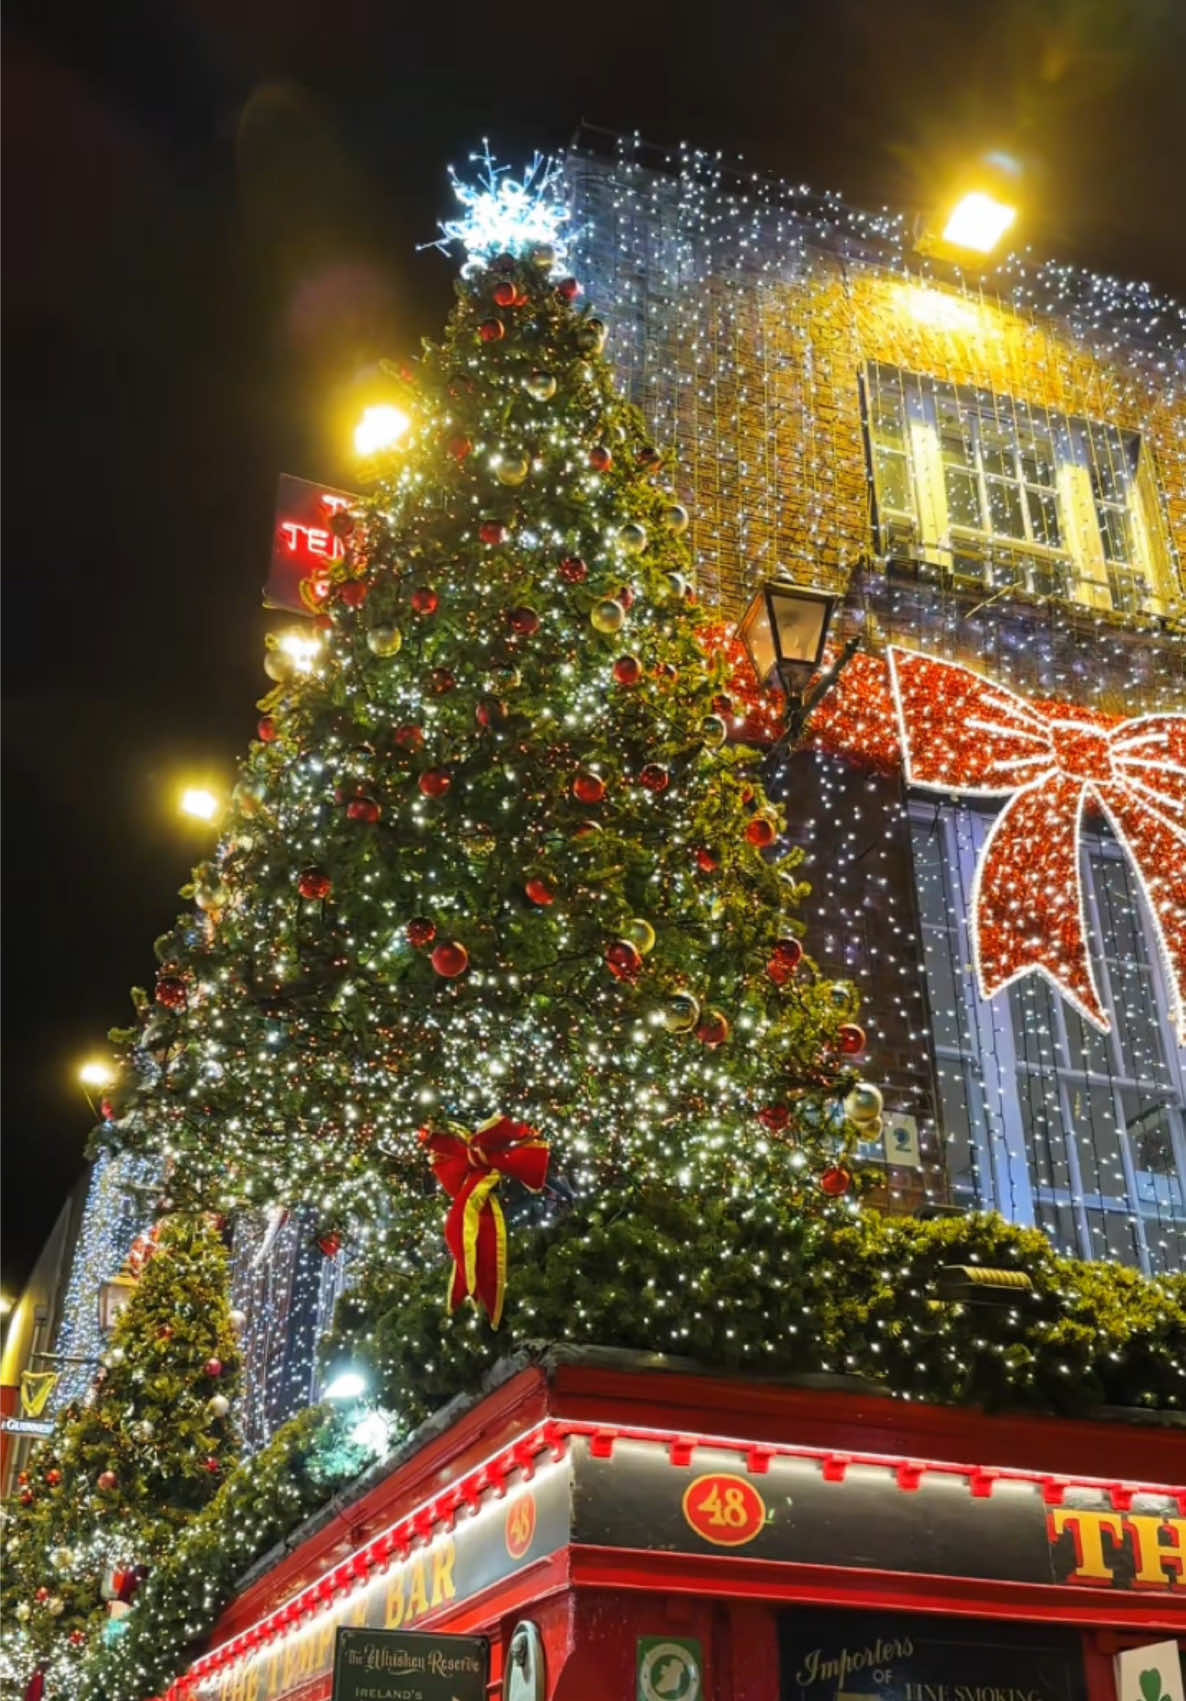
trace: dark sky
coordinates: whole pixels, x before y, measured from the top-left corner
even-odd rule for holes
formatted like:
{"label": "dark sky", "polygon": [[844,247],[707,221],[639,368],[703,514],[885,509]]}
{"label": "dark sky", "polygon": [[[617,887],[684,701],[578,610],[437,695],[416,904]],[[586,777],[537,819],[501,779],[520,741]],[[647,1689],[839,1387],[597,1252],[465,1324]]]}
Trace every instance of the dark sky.
{"label": "dark sky", "polygon": [[128,986],[152,978],[151,940],[169,924],[200,840],[182,830],[169,804],[178,772],[205,765],[226,775],[254,726],[265,620],[259,606],[278,471],[351,483],[334,414],[356,374],[381,355],[401,355],[439,327],[450,303],[450,265],[415,249],[448,206],[444,170],[487,134],[503,158],[564,144],[581,116],[667,144],[686,139],[868,205],[919,203],[948,163],[994,145],[1020,152],[1029,167],[1030,235],[1041,250],[1186,294],[1180,161],[1186,10],[1177,0],[878,0],[717,0],[709,6],[508,0],[477,6],[402,0],[9,0],[4,73],[4,431],[6,990],[4,1287],[17,1286],[75,1176],[90,1116],[72,1075],[79,1058],[129,1015]]}

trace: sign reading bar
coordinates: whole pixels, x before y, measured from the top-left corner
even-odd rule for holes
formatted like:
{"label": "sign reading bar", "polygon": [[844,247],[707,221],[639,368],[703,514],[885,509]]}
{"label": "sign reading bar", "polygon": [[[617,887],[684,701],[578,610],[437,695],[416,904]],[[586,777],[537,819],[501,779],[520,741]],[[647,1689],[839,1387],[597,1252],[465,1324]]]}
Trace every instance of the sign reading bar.
{"label": "sign reading bar", "polygon": [[489,1649],[486,1638],[351,1628],[343,1628],[337,1631],[333,1672],[332,1701],[485,1701],[488,1681]]}
{"label": "sign reading bar", "polygon": [[929,1616],[814,1610],[784,1613],[780,1620],[781,1701],[1086,1701],[1086,1686],[1078,1632],[1002,1623],[979,1624]]}
{"label": "sign reading bar", "polygon": [[334,528],[334,516],[359,502],[357,495],[289,475],[280,475],[270,568],[263,599],[267,607],[308,614],[313,611],[300,589],[302,581],[326,583],[331,566],[345,556],[345,544]]}

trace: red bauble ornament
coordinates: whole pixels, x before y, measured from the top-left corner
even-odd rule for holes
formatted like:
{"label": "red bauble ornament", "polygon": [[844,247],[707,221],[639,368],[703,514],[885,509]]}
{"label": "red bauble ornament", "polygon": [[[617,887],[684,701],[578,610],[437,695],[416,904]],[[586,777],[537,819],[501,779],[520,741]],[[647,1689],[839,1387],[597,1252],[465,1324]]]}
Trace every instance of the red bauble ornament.
{"label": "red bauble ornament", "polygon": [[556,293],[564,300],[570,302],[578,297],[581,292],[581,284],[573,277],[569,276],[561,280],[556,286]]}
{"label": "red bauble ornament", "polygon": [[469,965],[469,954],[464,945],[456,941],[444,941],[434,949],[430,960],[434,971],[443,978],[453,979],[465,974]]}
{"label": "red bauble ornament", "polygon": [[76,1628],[70,1632],[69,1640],[70,1644],[76,1647],[82,1646],[86,1640],[86,1633],[80,1628]]}
{"label": "red bauble ornament", "polygon": [[784,958],[776,954],[767,962],[767,973],[772,982],[777,986],[782,987],[793,976],[793,969]]}
{"label": "red bauble ornament", "polygon": [[508,711],[505,703],[493,696],[482,696],[475,707],[475,719],[480,726],[486,729],[494,729],[502,726],[506,722]]}
{"label": "red bauble ornament", "polygon": [[616,599],[628,613],[636,601],[636,593],[631,585],[621,585],[616,594]]}
{"label": "red bauble ornament", "polygon": [[31,1506],[34,1502],[35,1497],[32,1491],[28,1489],[23,1489],[19,1497],[21,1505],[26,1507]]}
{"label": "red bauble ornament", "polygon": [[666,767],[657,763],[649,763],[644,766],[638,776],[639,784],[653,793],[660,794],[666,791],[670,783],[670,773]]}
{"label": "red bauble ornament", "polygon": [[472,452],[473,444],[466,436],[458,434],[451,437],[446,444],[447,453],[460,464],[464,462]]}
{"label": "red bauble ornament", "polygon": [[819,1178],[819,1184],[822,1191],[830,1197],[839,1197],[851,1189],[853,1179],[850,1171],[841,1166],[833,1166],[825,1170]]}
{"label": "red bauble ornament", "polygon": [[366,795],[353,797],[346,806],[346,815],[349,820],[364,824],[376,824],[381,817],[381,806],[376,800]]}
{"label": "red bauble ornament", "polygon": [[748,842],[756,848],[763,849],[768,848],[775,843],[778,834],[774,825],[766,816],[756,816],[747,825],[745,835]]}
{"label": "red bauble ornament", "polygon": [[204,1467],[208,1474],[215,1475],[219,1474],[221,1470],[221,1465],[218,1459],[212,1456],[208,1456],[204,1462]]}
{"label": "red bauble ornament", "polygon": [[479,529],[480,540],[485,544],[492,546],[497,546],[502,544],[506,541],[509,534],[507,528],[499,522],[488,521],[482,523]]}
{"label": "red bauble ornament", "polygon": [[712,700],[712,708],[714,713],[726,719],[732,716],[734,709],[733,699],[729,695],[719,692]]}
{"label": "red bauble ornament", "polygon": [[588,566],[582,558],[575,556],[563,558],[559,565],[560,576],[568,583],[584,583],[588,577]]}
{"label": "red bauble ornament", "polygon": [[323,901],[332,893],[332,879],[324,869],[312,865],[301,872],[298,882],[298,890],[302,898],[311,901]]}
{"label": "red bauble ornament", "polygon": [[178,975],[165,974],[158,978],[155,988],[155,1000],[169,1010],[179,1010],[185,1008],[187,1001],[187,985],[185,980]]}
{"label": "red bauble ornament", "polygon": [[715,873],[719,867],[719,860],[710,848],[702,846],[695,851],[696,864],[700,872],[707,874]]}
{"label": "red bauble ornament", "polygon": [[730,1037],[730,1025],[724,1014],[717,1010],[708,1010],[695,1030],[697,1039],[709,1049],[716,1049]]}
{"label": "red bauble ornament", "polygon": [[393,734],[393,742],[401,750],[415,752],[423,748],[424,742],[424,731],[419,725],[405,724],[396,728]]}
{"label": "red bauble ornament", "polygon": [[447,769],[430,769],[421,774],[418,783],[420,792],[427,797],[438,798],[445,796],[451,790],[452,778]]}
{"label": "red bauble ornament", "polygon": [[118,1481],[116,1474],[113,1470],[108,1469],[99,1474],[97,1485],[99,1489],[105,1492],[111,1492],[117,1487]]}
{"label": "red bauble ornament", "polygon": [[576,799],[586,805],[600,804],[606,796],[606,785],[599,775],[587,771],[578,774],[573,781],[572,791]]}
{"label": "red bauble ornament", "polygon": [[23,1488],[29,1485],[30,1479],[28,1471],[22,1470],[17,1477],[17,1485]]}
{"label": "red bauble ornament", "polygon": [[600,473],[607,472],[612,465],[612,453],[606,445],[595,445],[589,452],[588,461],[591,468]]}
{"label": "red bauble ornament", "polygon": [[643,958],[635,946],[627,940],[620,939],[613,942],[607,949],[605,956],[606,965],[615,978],[629,982],[635,981],[641,973],[643,966]]}
{"label": "red bauble ornament", "polygon": [[436,695],[446,695],[456,688],[456,675],[447,667],[436,667],[429,672],[427,684],[431,692]]}
{"label": "red bauble ornament", "polygon": [[510,280],[503,280],[496,285],[493,291],[493,300],[500,307],[508,308],[516,305],[518,298],[518,290],[516,284]]}
{"label": "red bauble ornament", "polygon": [[763,1107],[758,1113],[758,1119],[767,1130],[773,1133],[784,1131],[789,1124],[790,1118],[789,1108],[782,1104],[776,1104]]}
{"label": "red bauble ornament", "polygon": [[502,339],[505,334],[505,327],[502,321],[495,316],[485,320],[479,325],[478,332],[480,339],[485,343],[491,343]]}
{"label": "red bauble ornament", "polygon": [[652,446],[648,445],[640,449],[636,457],[636,464],[641,468],[650,473],[656,472],[663,465],[663,458],[659,451]]}
{"label": "red bauble ornament", "polygon": [[174,1334],[174,1330],[172,1326],[167,1324],[161,1326],[157,1332],[157,1339],[164,1341],[168,1341],[172,1339]]}
{"label": "red bauble ornament", "polygon": [[838,1027],[836,1037],[838,1048],[843,1054],[853,1056],[860,1054],[865,1049],[866,1037],[864,1030],[856,1023],[845,1023]]}
{"label": "red bauble ornament", "polygon": [[336,1256],[340,1251],[343,1243],[341,1234],[336,1230],[331,1229],[318,1236],[316,1243],[323,1255],[328,1258]]}
{"label": "red bauble ornament", "polygon": [[436,936],[436,926],[432,921],[426,918],[415,918],[408,923],[406,929],[406,936],[410,944],[416,948],[422,948],[432,943]]}
{"label": "red bauble ornament", "polygon": [[411,595],[410,602],[413,612],[420,616],[433,616],[439,608],[439,595],[432,587],[422,586],[415,589]]}
{"label": "red bauble ornament", "polygon": [[222,1361],[214,1355],[205,1362],[204,1370],[206,1375],[215,1378],[221,1376],[223,1368]]}
{"label": "red bauble ornament", "polygon": [[642,677],[643,671],[641,662],[635,656],[623,656],[616,660],[613,667],[613,676],[616,683],[624,687],[632,687],[638,684]]}
{"label": "red bauble ornament", "polygon": [[529,637],[538,632],[541,624],[540,616],[532,607],[525,605],[514,608],[510,611],[507,618],[512,630],[518,635]]}
{"label": "red bauble ornament", "polygon": [[337,593],[340,601],[350,607],[356,609],[361,607],[365,602],[369,593],[369,587],[362,579],[352,579],[341,585]]}
{"label": "red bauble ornament", "polygon": [[39,1604],[42,1604],[50,1598],[50,1591],[47,1586],[41,1585],[35,1592],[34,1600]]}
{"label": "red bauble ornament", "polygon": [[107,1098],[104,1098],[99,1101],[99,1109],[102,1119],[106,1122],[111,1122],[115,1120],[115,1107],[113,1101]]}
{"label": "red bauble ornament", "polygon": [[777,941],[774,950],[774,956],[785,964],[790,972],[794,972],[803,958],[803,948],[801,943],[795,936],[787,936]]}
{"label": "red bauble ornament", "polygon": [[59,1486],[62,1480],[62,1474],[59,1468],[53,1467],[45,1472],[45,1481],[51,1487]]}
{"label": "red bauble ornament", "polygon": [[273,742],[278,737],[278,730],[274,718],[269,715],[264,715],[258,722],[257,730],[258,738],[265,743]]}
{"label": "red bauble ornament", "polygon": [[536,876],[527,880],[524,890],[529,900],[534,904],[540,907],[547,907],[555,903],[556,889],[554,883],[545,876]]}

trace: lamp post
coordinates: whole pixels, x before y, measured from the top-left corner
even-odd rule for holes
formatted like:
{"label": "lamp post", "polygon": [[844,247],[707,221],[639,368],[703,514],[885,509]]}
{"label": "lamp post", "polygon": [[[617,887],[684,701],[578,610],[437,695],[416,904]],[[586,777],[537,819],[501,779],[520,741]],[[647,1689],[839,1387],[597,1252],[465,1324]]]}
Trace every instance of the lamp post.
{"label": "lamp post", "polygon": [[767,580],[758,588],[736,631],[763,686],[778,685],[787,700],[787,726],[781,742],[795,745],[801,738],[812,712],[833,685],[859,645],[859,635],[851,636],[830,668],[811,686],[811,682],[822,662],[830,623],[839,598],[835,594],[802,586],[788,579]]}

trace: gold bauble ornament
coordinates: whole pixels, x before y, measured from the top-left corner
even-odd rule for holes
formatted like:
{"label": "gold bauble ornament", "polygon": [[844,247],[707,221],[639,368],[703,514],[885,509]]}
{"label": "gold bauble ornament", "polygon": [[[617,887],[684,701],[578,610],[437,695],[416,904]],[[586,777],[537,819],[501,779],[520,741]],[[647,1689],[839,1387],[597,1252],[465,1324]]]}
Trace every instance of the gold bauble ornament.
{"label": "gold bauble ornament", "polygon": [[542,402],[549,401],[555,394],[557,387],[557,380],[554,374],[544,370],[538,369],[530,372],[523,379],[524,388],[533,399]]}
{"label": "gold bauble ornament", "polygon": [[689,523],[689,512],[682,504],[673,501],[665,505],[662,511],[662,522],[674,535],[680,535],[686,530]]}
{"label": "gold bauble ornament", "polygon": [[647,535],[645,527],[638,522],[628,522],[617,530],[615,542],[622,553],[629,555],[637,555],[646,547]]}
{"label": "gold bauble ornament", "polygon": [[607,333],[606,323],[595,317],[589,317],[580,327],[577,334],[578,344],[584,354],[599,355],[604,350]]}
{"label": "gold bauble ornament", "polygon": [[530,463],[527,455],[513,455],[498,459],[495,469],[496,477],[501,484],[511,487],[518,487],[524,483],[530,470]]}
{"label": "gold bauble ornament", "polygon": [[701,728],[701,735],[706,745],[712,749],[719,749],[724,745],[728,737],[728,727],[726,721],[721,717],[714,714],[705,718]]}
{"label": "gold bauble ornament", "polygon": [[386,624],[380,624],[372,627],[367,631],[366,640],[369,650],[377,657],[391,658],[398,654],[402,646],[403,639],[401,630],[397,626]]}
{"label": "gold bauble ornament", "polygon": [[676,992],[668,998],[663,1009],[663,1024],[670,1033],[681,1033],[693,1031],[700,1019],[700,1005],[695,996],[688,992]]}
{"label": "gold bauble ornament", "polygon": [[654,927],[644,918],[636,917],[629,920],[621,930],[622,937],[632,944],[642,956],[648,955],[654,946],[656,938]]}
{"label": "gold bauble ornament", "polygon": [[590,613],[590,620],[595,630],[604,635],[613,635],[622,630],[626,620],[626,610],[620,602],[611,598],[605,598],[595,604]]}
{"label": "gold bauble ornament", "polygon": [[853,1123],[860,1125],[869,1124],[879,1120],[883,1109],[883,1099],[880,1090],[873,1084],[859,1081],[845,1098],[843,1107],[846,1115]]}

